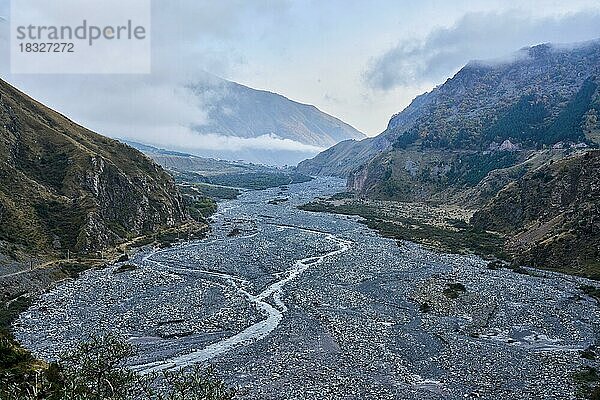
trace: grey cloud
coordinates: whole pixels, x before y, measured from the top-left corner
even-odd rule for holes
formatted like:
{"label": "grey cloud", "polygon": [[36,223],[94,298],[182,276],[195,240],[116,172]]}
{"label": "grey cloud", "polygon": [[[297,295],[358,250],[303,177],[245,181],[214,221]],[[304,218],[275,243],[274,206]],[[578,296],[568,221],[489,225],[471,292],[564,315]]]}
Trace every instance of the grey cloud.
{"label": "grey cloud", "polygon": [[600,37],[600,9],[548,17],[536,18],[518,11],[511,11],[500,13],[467,13],[451,27],[433,29],[423,40],[403,40],[379,57],[372,60],[364,73],[364,81],[370,89],[385,90],[440,81],[452,74],[469,61],[475,59],[497,59],[507,54],[512,54],[519,48],[546,42],[561,43],[583,41]]}
{"label": "grey cloud", "polygon": [[[281,151],[305,153],[314,155],[326,149],[315,146],[308,145],[289,139],[284,139],[272,134],[264,135],[252,138],[245,138],[215,134],[199,134],[186,127],[180,127],[178,128],[171,128],[167,137],[159,128],[158,130],[150,129],[146,131],[143,137],[144,143],[162,147],[181,149],[191,152],[201,154],[212,151],[219,151],[238,152],[250,150],[258,150]],[[119,137],[126,139],[135,140],[140,140],[140,137],[136,135],[123,135]]]}
{"label": "grey cloud", "polygon": [[[67,75],[59,77],[42,75],[27,76],[10,74],[8,60],[8,24],[0,22],[0,74],[28,94],[75,119],[80,123],[102,134],[168,146],[197,149],[284,149],[314,152],[320,150],[268,135],[252,140],[241,140],[210,135],[201,136],[193,132],[192,127],[207,123],[207,110],[211,100],[220,95],[211,75],[206,70],[223,75],[232,63],[238,62],[235,54],[224,54],[222,48],[210,48],[215,43],[220,43],[244,34],[240,22],[249,18],[256,18],[258,24],[266,25],[287,11],[287,0],[234,0],[224,1],[203,0],[153,1],[152,36],[152,75]],[[203,96],[196,96],[189,86],[200,83],[212,89]],[[5,13],[0,3],[0,15]]]}

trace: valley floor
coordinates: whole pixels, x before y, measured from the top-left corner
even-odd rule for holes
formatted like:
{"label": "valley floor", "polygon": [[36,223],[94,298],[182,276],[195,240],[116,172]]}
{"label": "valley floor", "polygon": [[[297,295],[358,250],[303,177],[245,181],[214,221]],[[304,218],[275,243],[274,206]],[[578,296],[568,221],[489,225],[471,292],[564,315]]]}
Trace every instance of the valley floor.
{"label": "valley floor", "polygon": [[[214,222],[214,233],[207,239],[140,254],[132,261],[137,268],[91,270],[45,294],[14,323],[16,338],[39,357],[50,359],[91,334],[117,331],[137,345],[140,355],[130,361],[133,368],[144,371],[182,367],[195,363],[213,363],[226,381],[241,388],[243,397],[249,399],[573,399],[592,374],[580,373],[598,367],[593,346],[600,333],[600,310],[595,300],[584,293],[583,287],[591,284],[587,279],[540,271],[528,275],[505,269],[488,269],[488,263],[479,257],[442,253],[412,242],[384,239],[354,216],[314,213],[296,209],[316,196],[327,197],[344,189],[342,180],[321,179],[284,188],[245,192],[238,199],[222,203]],[[439,218],[459,222],[465,215],[457,210]]]}

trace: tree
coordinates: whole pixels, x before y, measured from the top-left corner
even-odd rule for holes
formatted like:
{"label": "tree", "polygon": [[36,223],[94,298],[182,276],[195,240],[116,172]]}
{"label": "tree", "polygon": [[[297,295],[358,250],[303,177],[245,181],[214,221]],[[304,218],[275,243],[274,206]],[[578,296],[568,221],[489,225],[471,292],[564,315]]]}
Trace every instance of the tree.
{"label": "tree", "polygon": [[139,400],[143,399],[156,400],[233,400],[237,392],[230,388],[221,380],[217,378],[212,368],[207,369],[197,366],[187,370],[168,371],[144,375],[127,368],[127,360],[135,354],[133,347],[121,337],[114,335],[94,336],[88,341],[77,346],[74,350],[62,355],[58,361],[37,369],[30,369],[26,372],[12,368],[0,371],[0,400]]}

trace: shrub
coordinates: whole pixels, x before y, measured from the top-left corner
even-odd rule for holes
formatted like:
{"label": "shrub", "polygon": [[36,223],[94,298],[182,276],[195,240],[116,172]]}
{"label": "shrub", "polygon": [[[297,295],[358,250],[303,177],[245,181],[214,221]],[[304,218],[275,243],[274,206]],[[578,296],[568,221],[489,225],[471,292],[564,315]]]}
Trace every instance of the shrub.
{"label": "shrub", "polygon": [[462,293],[466,292],[466,289],[464,285],[460,283],[449,283],[446,289],[444,289],[443,294],[447,297],[451,299],[457,299]]}
{"label": "shrub", "polygon": [[[0,340],[0,351],[4,360],[9,360],[13,368],[0,370],[0,400],[136,400],[140,399],[159,400],[232,400],[237,393],[216,377],[212,368],[207,369],[195,367],[188,371],[180,370],[143,375],[134,371],[127,367],[127,360],[135,354],[132,345],[114,334],[100,337],[92,337],[88,342],[82,343],[74,350],[61,356],[58,362],[37,369],[15,370],[14,366],[27,362],[31,363],[32,358],[29,353],[16,351],[13,343]],[[5,357],[7,351],[9,358]]]}

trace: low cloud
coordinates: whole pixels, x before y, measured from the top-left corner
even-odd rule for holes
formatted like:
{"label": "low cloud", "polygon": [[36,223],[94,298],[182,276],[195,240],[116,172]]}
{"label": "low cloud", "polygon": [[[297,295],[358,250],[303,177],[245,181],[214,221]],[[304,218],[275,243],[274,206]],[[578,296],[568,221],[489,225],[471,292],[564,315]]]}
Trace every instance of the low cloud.
{"label": "low cloud", "polygon": [[119,137],[135,141],[142,141],[145,143],[160,147],[166,147],[172,149],[179,149],[198,154],[221,151],[234,152],[239,152],[256,150],[283,151],[314,154],[321,152],[326,149],[318,147],[307,145],[293,140],[281,138],[273,134],[263,135],[253,138],[244,138],[233,136],[228,136],[217,134],[200,134],[191,130],[183,125],[178,127],[170,127],[167,136],[161,129],[151,128],[144,131],[143,135],[124,135]]}
{"label": "low cloud", "polygon": [[[196,133],[192,127],[209,124],[208,115],[212,101],[225,94],[219,92],[226,89],[209,71],[224,76],[232,66],[241,62],[235,52],[227,52],[215,45],[244,34],[240,21],[252,20],[267,27],[287,11],[288,0],[258,0],[250,2],[243,0],[220,2],[209,0],[183,0],[176,2],[154,2],[153,7],[152,32],[152,73],[148,75],[64,75],[59,79],[51,75],[11,75],[9,69],[9,24],[0,18],[0,75],[34,98],[73,118],[78,122],[100,134],[183,150],[237,151],[258,149],[314,152],[322,149],[269,135],[251,139]],[[194,85],[205,87],[206,93],[199,94],[190,89]],[[0,15],[7,14],[6,8],[0,3]]]}
{"label": "low cloud", "polygon": [[472,59],[494,59],[507,54],[513,54],[518,48],[547,42],[558,43],[578,42],[600,37],[600,10],[589,11],[573,13],[556,16],[534,17],[519,11],[511,11],[500,13],[469,13],[460,18],[453,26],[434,29],[422,40],[402,40],[394,47],[371,61],[364,74],[364,80],[367,86],[376,90],[389,90],[399,87],[415,86],[425,83],[439,83]]}
{"label": "low cloud", "polygon": [[[244,62],[240,55],[227,44],[248,33],[248,21],[252,21],[253,34],[258,36],[262,32],[270,32],[275,22],[282,19],[289,10],[289,0],[229,0],[216,2],[212,0],[182,0],[175,2],[154,2],[152,25],[152,73],[148,75],[67,75],[58,77],[50,75],[10,75],[9,52],[9,23],[0,19],[0,76],[34,98],[68,116],[84,126],[101,134],[188,152],[216,154],[221,151],[243,153],[260,150],[315,154],[325,149],[280,137],[268,131],[256,138],[244,138],[211,132],[210,127],[198,132],[196,128],[216,125],[210,119],[211,112],[236,113],[235,108],[214,109],[222,106],[219,100],[229,95],[229,86],[214,75],[227,76],[230,70]],[[6,15],[7,11],[0,0],[0,15]]]}

